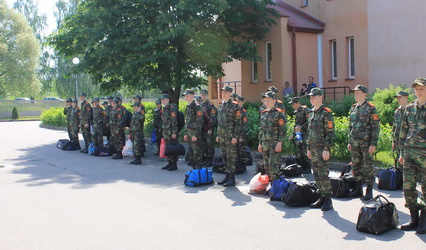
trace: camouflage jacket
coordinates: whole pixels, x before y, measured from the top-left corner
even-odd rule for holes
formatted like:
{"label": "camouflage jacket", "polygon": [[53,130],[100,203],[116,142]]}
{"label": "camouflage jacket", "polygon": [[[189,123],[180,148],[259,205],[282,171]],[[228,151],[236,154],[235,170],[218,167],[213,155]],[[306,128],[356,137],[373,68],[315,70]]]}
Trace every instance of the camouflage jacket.
{"label": "camouflage jacket", "polygon": [[124,129],[123,124],[124,124],[123,120],[125,119],[123,111],[118,105],[115,109],[114,107],[110,113],[109,120],[109,124],[111,128],[120,129],[120,130]]}
{"label": "camouflage jacket", "polygon": [[322,150],[329,151],[333,144],[333,141],[335,137],[334,121],[333,117],[332,112],[329,108],[322,106],[316,110],[313,108],[310,115],[308,122],[308,135],[307,144],[308,150]]}
{"label": "camouflage jacket", "polygon": [[[286,115],[286,111],[284,103],[280,100],[277,100],[275,104],[275,108],[279,109],[284,115]],[[259,112],[262,113],[265,109],[266,111],[266,106],[262,104],[260,108],[259,107]]]}
{"label": "camouflage jacket", "polygon": [[392,127],[393,142],[396,147],[398,147],[399,141],[399,137],[401,126],[403,116],[405,109],[405,107],[400,106],[395,110],[394,114],[393,129]]}
{"label": "camouflage jacket", "polygon": [[109,104],[105,110],[106,112],[105,118],[104,116],[105,120],[105,124],[107,124],[108,126],[110,118],[110,114],[113,109],[114,108],[110,105]]}
{"label": "camouflage jacket", "polygon": [[63,112],[66,117],[66,120],[69,125],[70,121],[70,115],[72,110],[72,106],[69,106],[65,107]]}
{"label": "camouflage jacket", "polygon": [[130,134],[134,135],[135,134],[139,133],[143,134],[144,130],[145,114],[144,110],[140,110],[139,112],[135,112],[133,113],[131,122],[130,127]]}
{"label": "camouflage jacket", "polygon": [[202,106],[207,113],[211,120],[211,124],[212,128],[210,129],[212,129],[218,126],[217,111],[216,107],[215,107],[214,103],[209,100],[205,100],[207,101],[203,102]]}
{"label": "camouflage jacket", "polygon": [[102,107],[98,105],[98,106],[93,108],[93,126],[96,130],[96,128],[103,129],[105,118],[106,112]]}
{"label": "camouflage jacket", "polygon": [[203,109],[201,105],[199,104],[194,100],[189,104],[187,105],[185,115],[185,133],[188,137],[192,137],[194,136],[198,138],[201,138],[202,128],[204,119],[203,116]]}
{"label": "camouflage jacket", "polygon": [[241,108],[242,126],[240,136],[239,138],[245,140],[247,135],[249,126],[248,123],[248,114],[246,109],[242,108]]}
{"label": "camouflage jacket", "polygon": [[162,123],[163,135],[165,138],[169,138],[173,134],[178,134],[178,130],[177,115],[178,110],[175,104],[170,104],[170,103],[163,107],[162,118]]}
{"label": "camouflage jacket", "polygon": [[225,136],[225,139],[231,138],[235,138],[239,139],[239,134],[240,136],[242,124],[241,113],[238,103],[231,98],[227,101],[222,101],[219,106],[218,115],[218,130],[219,136]]}
{"label": "camouflage jacket", "polygon": [[295,121],[295,123],[294,127],[298,126],[302,128],[301,129],[302,138],[305,142],[308,137],[308,123],[311,111],[310,110],[307,106],[301,105],[298,109],[294,111]]}
{"label": "camouflage jacket", "polygon": [[81,103],[81,107],[80,120],[81,125],[88,124],[90,125],[93,124],[92,118],[93,120],[92,112],[92,108],[90,104],[86,99],[85,101]]}
{"label": "camouflage jacket", "polygon": [[153,120],[152,123],[153,125],[157,130],[161,130],[162,128],[162,121],[161,117],[162,113],[162,108],[158,108],[154,110]]}
{"label": "camouflage jacket", "polygon": [[274,108],[270,110],[266,109],[262,111],[260,119],[260,127],[258,136],[260,145],[267,142],[283,142],[287,131],[287,121],[286,117],[281,110],[274,107]]}
{"label": "camouflage jacket", "polygon": [[377,146],[380,130],[379,117],[375,108],[374,105],[366,101],[360,105],[356,104],[352,105],[350,112],[349,137],[349,144],[352,144],[354,141],[359,142],[369,142],[369,145],[373,146]]}
{"label": "camouflage jacket", "polygon": [[415,102],[411,103],[406,106],[404,114],[402,120],[399,138],[399,147],[403,150],[405,147],[422,148],[423,151],[426,146],[426,103],[420,106],[416,100]]}
{"label": "camouflage jacket", "polygon": [[75,126],[80,126],[80,109],[77,107],[73,108],[72,106],[70,109],[69,117],[69,121],[70,125]]}

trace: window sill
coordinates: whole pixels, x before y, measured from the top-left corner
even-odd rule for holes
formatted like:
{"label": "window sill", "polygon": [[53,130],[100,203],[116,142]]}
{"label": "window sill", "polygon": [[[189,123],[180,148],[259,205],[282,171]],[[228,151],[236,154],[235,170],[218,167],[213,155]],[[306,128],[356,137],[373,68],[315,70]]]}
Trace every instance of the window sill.
{"label": "window sill", "polygon": [[337,82],[337,79],[331,79],[329,80],[327,81],[329,82]]}
{"label": "window sill", "polygon": [[256,84],[260,82],[257,81],[251,81],[250,84]]}
{"label": "window sill", "polygon": [[344,80],[348,81],[352,81],[356,79],[354,78],[347,78]]}
{"label": "window sill", "polygon": [[308,5],[301,5],[300,8],[308,7]]}
{"label": "window sill", "polygon": [[263,82],[268,83],[272,82],[272,80],[266,80]]}

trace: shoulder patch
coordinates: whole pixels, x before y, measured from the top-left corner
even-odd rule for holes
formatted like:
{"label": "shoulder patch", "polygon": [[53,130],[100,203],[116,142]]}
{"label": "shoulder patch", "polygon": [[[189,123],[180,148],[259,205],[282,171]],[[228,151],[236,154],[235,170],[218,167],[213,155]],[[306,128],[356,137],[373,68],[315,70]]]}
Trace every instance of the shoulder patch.
{"label": "shoulder patch", "polygon": [[203,116],[203,111],[197,111],[197,116]]}
{"label": "shoulder patch", "polygon": [[280,118],[278,122],[280,126],[285,125],[285,120],[281,118],[281,120]]}
{"label": "shoulder patch", "polygon": [[373,114],[372,116],[373,120],[378,121],[379,119],[379,118],[378,114]]}
{"label": "shoulder patch", "polygon": [[246,112],[247,110],[243,108],[242,110],[244,111],[242,112]]}
{"label": "shoulder patch", "polygon": [[216,110],[214,109],[213,109],[209,112],[212,114],[216,114]]}
{"label": "shoulder patch", "polygon": [[141,110],[141,114],[144,115],[145,113],[145,111],[143,110]]}
{"label": "shoulder patch", "polygon": [[241,115],[241,113],[238,109],[235,114],[237,116],[235,117],[240,117]]}
{"label": "shoulder patch", "polygon": [[327,126],[328,128],[332,129],[334,126],[333,121],[328,121]]}
{"label": "shoulder patch", "polygon": [[244,116],[246,117],[243,117],[243,122],[248,122],[248,117]]}
{"label": "shoulder patch", "polygon": [[171,112],[171,116],[174,117],[176,116],[176,113],[175,112]]}
{"label": "shoulder patch", "polygon": [[283,110],[279,108],[276,108],[277,111],[282,112],[283,112]]}
{"label": "shoulder patch", "polygon": [[280,100],[277,100],[278,103],[284,103]]}
{"label": "shoulder patch", "polygon": [[324,108],[324,109],[326,112],[331,113],[333,111],[327,107]]}

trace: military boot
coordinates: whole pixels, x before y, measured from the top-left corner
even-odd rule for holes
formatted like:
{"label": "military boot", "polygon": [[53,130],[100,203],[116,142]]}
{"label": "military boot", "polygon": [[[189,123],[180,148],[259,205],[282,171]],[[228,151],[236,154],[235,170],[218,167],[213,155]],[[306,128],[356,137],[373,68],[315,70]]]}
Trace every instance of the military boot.
{"label": "military boot", "polygon": [[229,177],[229,173],[226,173],[225,177],[223,178],[225,179],[222,179],[222,181],[216,183],[222,185],[226,183],[228,181]]}
{"label": "military boot", "polygon": [[170,171],[173,171],[178,169],[177,166],[177,160],[171,162],[171,166],[166,170]]}
{"label": "military boot", "polygon": [[212,167],[213,163],[212,164],[213,158],[211,157],[207,157],[206,160],[203,165],[205,167]]}
{"label": "military boot", "polygon": [[321,208],[321,211],[327,211],[333,209],[332,200],[330,196],[331,195],[326,195],[328,196],[324,196],[324,202]]}
{"label": "military boot", "polygon": [[373,192],[373,185],[374,184],[371,183],[367,184],[366,193],[364,197],[363,198],[363,199],[368,201],[369,199],[370,201],[373,197],[372,190]]}
{"label": "military boot", "polygon": [[350,193],[349,193],[348,197],[351,198],[355,198],[363,196],[362,186],[362,182],[361,181],[357,181],[356,184],[356,186],[354,190]]}
{"label": "military boot", "polygon": [[123,156],[121,152],[117,153],[114,157],[113,155],[112,159],[123,159]]}
{"label": "military boot", "polygon": [[324,196],[322,195],[320,195],[319,199],[317,201],[310,205],[310,208],[321,208],[323,206],[324,202]]}
{"label": "military boot", "polygon": [[160,169],[166,170],[169,169],[172,164],[173,163],[169,160],[168,159],[168,164],[165,166]]}
{"label": "military boot", "polygon": [[133,161],[134,162],[130,164],[137,165],[141,165],[142,164],[141,157],[139,156],[134,158],[136,159]]}
{"label": "military boot", "polygon": [[235,186],[236,184],[235,179],[235,175],[233,174],[229,174],[229,176],[228,181],[224,184],[223,185],[224,187]]}
{"label": "military boot", "polygon": [[401,230],[408,231],[413,230],[417,228],[419,223],[419,209],[410,209],[411,221],[407,223],[401,225]]}
{"label": "military boot", "polygon": [[425,234],[426,232],[426,208],[423,208],[421,211],[420,217],[416,232],[418,234]]}

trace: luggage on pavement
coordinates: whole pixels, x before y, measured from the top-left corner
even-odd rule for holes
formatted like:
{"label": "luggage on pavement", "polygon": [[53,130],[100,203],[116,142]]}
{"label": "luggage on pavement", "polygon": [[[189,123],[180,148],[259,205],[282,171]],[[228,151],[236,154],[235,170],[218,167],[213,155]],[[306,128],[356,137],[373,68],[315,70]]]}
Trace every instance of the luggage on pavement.
{"label": "luggage on pavement", "polygon": [[249,184],[249,192],[252,193],[262,194],[265,193],[266,189],[269,184],[269,177],[266,175],[262,175],[261,173],[257,173],[251,180]]}
{"label": "luggage on pavement", "polygon": [[213,183],[213,171],[210,169],[206,168],[202,168],[200,169],[194,169],[186,173],[185,176],[184,184],[187,186],[194,187],[204,185],[208,185]]}
{"label": "luggage on pavement", "polygon": [[301,176],[302,172],[302,167],[296,163],[294,164],[286,165],[286,166],[281,168],[281,173],[287,177],[296,177]]}
{"label": "luggage on pavement", "polygon": [[62,150],[68,151],[72,151],[79,150],[81,149],[79,143],[76,143],[69,141],[64,145],[62,146]]}
{"label": "luggage on pavement", "polygon": [[269,191],[270,200],[273,201],[282,201],[282,197],[286,194],[290,186],[293,182],[289,180],[284,178],[285,177],[281,177],[277,179],[275,179],[272,183],[271,188]]}
{"label": "luggage on pavement", "polygon": [[381,169],[378,176],[379,181],[378,184],[378,189],[385,190],[395,190],[402,189],[403,181],[403,175],[401,170],[397,168],[393,167],[391,168],[385,169]]}
{"label": "luggage on pavement", "polygon": [[286,194],[283,196],[282,201],[288,206],[296,207],[300,207],[307,206],[316,201],[319,199],[319,194],[316,192],[317,190],[316,186],[314,182],[309,182],[309,183],[302,185],[303,184],[293,183],[291,184]]}
{"label": "luggage on pavement", "polygon": [[183,145],[181,144],[176,140],[172,140],[170,143],[166,144],[164,153],[166,157],[167,156],[178,156],[185,155],[185,149]]}
{"label": "luggage on pavement", "polygon": [[62,139],[58,140],[58,141],[56,145],[57,148],[62,149],[64,145],[65,145],[70,142],[68,139]]}

